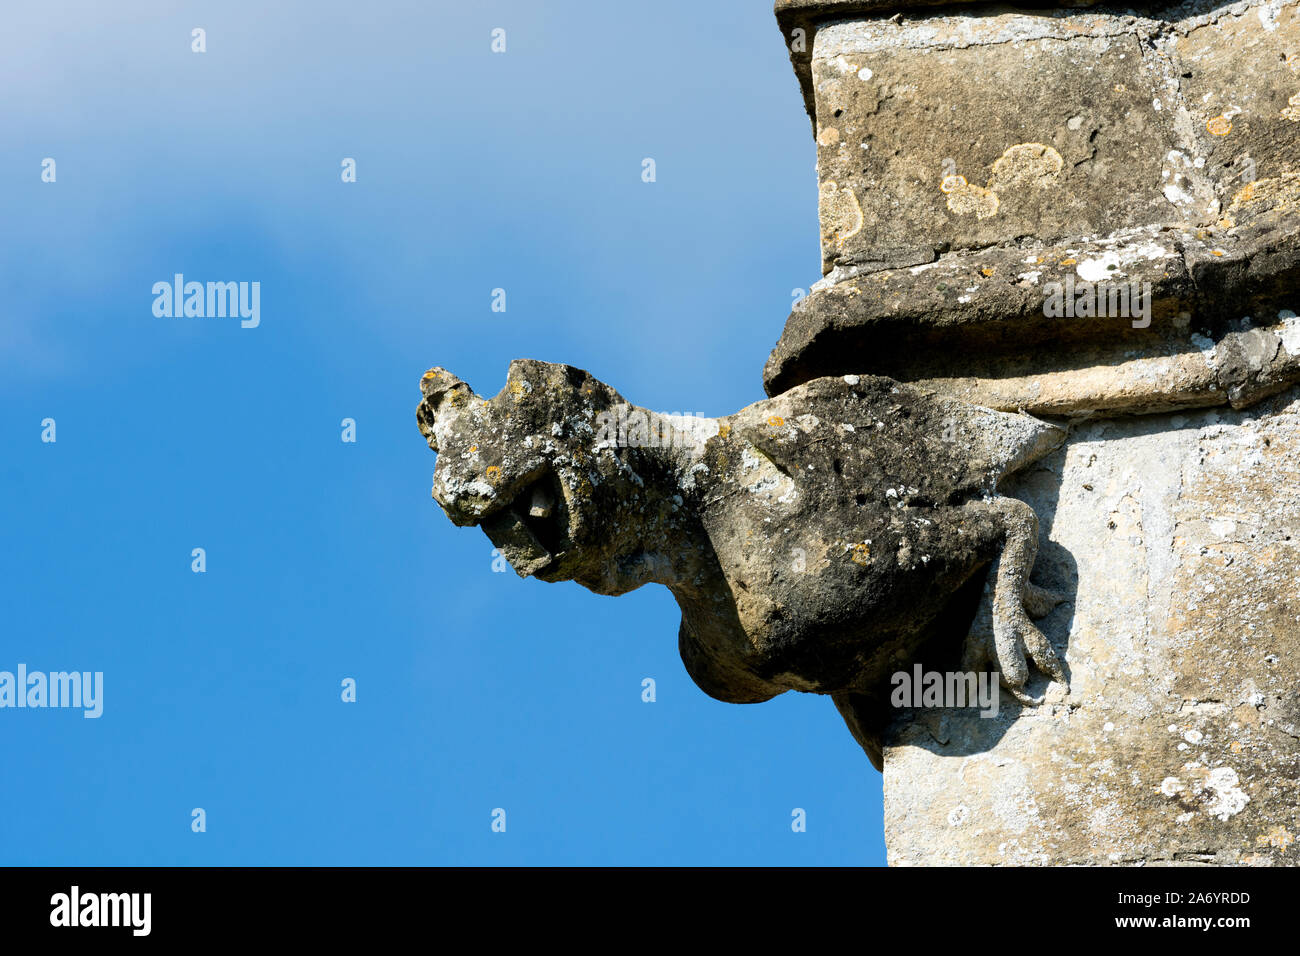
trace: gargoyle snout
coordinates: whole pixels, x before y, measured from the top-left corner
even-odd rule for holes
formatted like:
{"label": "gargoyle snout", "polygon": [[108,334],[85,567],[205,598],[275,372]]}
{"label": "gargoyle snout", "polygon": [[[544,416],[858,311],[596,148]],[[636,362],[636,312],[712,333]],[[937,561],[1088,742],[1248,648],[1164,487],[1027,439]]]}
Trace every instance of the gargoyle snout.
{"label": "gargoyle snout", "polygon": [[434,425],[439,422],[445,424],[456,417],[476,396],[468,385],[452,373],[441,367],[433,367],[421,377],[422,400],[417,409],[417,423],[431,450],[439,451]]}

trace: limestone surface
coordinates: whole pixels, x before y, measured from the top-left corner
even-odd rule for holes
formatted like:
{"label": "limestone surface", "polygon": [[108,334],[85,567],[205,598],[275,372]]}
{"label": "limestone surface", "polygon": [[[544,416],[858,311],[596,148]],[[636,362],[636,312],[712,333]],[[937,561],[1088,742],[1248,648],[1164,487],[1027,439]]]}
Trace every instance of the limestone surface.
{"label": "limestone surface", "polygon": [[1042,519],[1037,579],[1067,597],[1040,625],[1066,665],[1069,685],[1032,686],[1045,697],[1037,708],[1008,707],[987,720],[968,709],[901,711],[885,737],[885,831],[890,864],[1005,864],[1296,865],[1300,860],[1300,491],[1300,396],[1293,390],[1244,412],[1211,410],[1089,423],[1075,428],[1067,444],[1009,481],[1009,490],[1031,505]]}

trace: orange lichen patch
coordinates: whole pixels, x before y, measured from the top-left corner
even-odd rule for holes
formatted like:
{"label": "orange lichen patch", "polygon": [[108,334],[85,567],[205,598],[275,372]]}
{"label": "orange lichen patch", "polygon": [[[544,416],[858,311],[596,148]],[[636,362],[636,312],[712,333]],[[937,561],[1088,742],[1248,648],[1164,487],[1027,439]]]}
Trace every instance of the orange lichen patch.
{"label": "orange lichen patch", "polygon": [[485,472],[485,476],[491,481],[495,481],[499,479],[501,472],[501,467],[493,465],[488,467]]}
{"label": "orange lichen patch", "polygon": [[424,374],[423,379],[430,380],[438,377],[438,372],[433,370],[429,370]]}
{"label": "orange lichen patch", "polygon": [[989,218],[997,214],[1000,204],[998,196],[992,190],[968,184],[949,192],[946,207],[954,213],[963,214],[974,213],[978,219]]}
{"label": "orange lichen patch", "polygon": [[1281,176],[1256,180],[1243,186],[1233,197],[1227,213],[1231,214],[1247,203],[1277,203],[1291,208],[1300,203],[1300,174],[1285,173]]}
{"label": "orange lichen patch", "polygon": [[1078,261],[1074,258],[1066,258],[1059,261],[1058,265],[1063,266],[1071,266],[1076,264]]}
{"label": "orange lichen patch", "polygon": [[468,452],[472,454],[476,452],[477,452],[477,445],[472,445],[468,450]]}
{"label": "orange lichen patch", "polygon": [[822,146],[831,146],[840,142],[840,134],[837,128],[833,127],[827,127],[819,131],[817,138],[818,144]]}
{"label": "orange lichen patch", "polygon": [[770,416],[767,420],[767,424],[771,427],[780,427],[784,426],[785,422],[783,418],[779,416]]}
{"label": "orange lichen patch", "polygon": [[1229,229],[1233,228],[1236,224],[1235,220],[1230,216],[1223,216],[1217,223],[1218,228]]}
{"label": "orange lichen patch", "polygon": [[860,543],[852,544],[850,560],[859,565],[865,565],[869,562],[870,556],[870,549],[866,544]]}
{"label": "orange lichen patch", "polygon": [[833,242],[837,245],[841,245],[861,230],[865,221],[860,205],[852,189],[847,187],[841,188],[834,181],[827,181],[819,188],[819,218],[822,226],[823,244]]}
{"label": "orange lichen patch", "polygon": [[1055,148],[1039,143],[1022,143],[1010,147],[992,164],[992,175],[988,183],[988,188],[999,191],[1030,185],[1044,186],[1061,171],[1064,164],[1061,155]]}
{"label": "orange lichen patch", "polygon": [[987,278],[988,277],[992,277],[996,272],[996,268],[987,266],[980,270],[982,275]]}
{"label": "orange lichen patch", "polygon": [[1211,254],[1217,257],[1221,257],[1225,255],[1224,250],[1220,249],[1211,250]]}
{"label": "orange lichen patch", "polygon": [[1221,137],[1226,136],[1232,131],[1232,124],[1223,114],[1209,119],[1206,123],[1206,129],[1212,135]]}
{"label": "orange lichen patch", "polygon": [[1276,848],[1284,852],[1295,841],[1295,837],[1283,825],[1277,825],[1270,832],[1256,836],[1256,845],[1265,846]]}
{"label": "orange lichen patch", "polygon": [[723,424],[719,426],[718,435],[723,438],[728,437],[731,429],[731,426],[727,424]]}
{"label": "orange lichen patch", "polygon": [[986,187],[972,185],[963,175],[946,175],[940,183],[940,191],[947,195],[947,208],[954,213],[963,214],[974,213],[979,219],[990,218],[998,213],[1001,202],[998,192],[1033,186],[1047,186],[1063,167],[1063,159],[1053,147],[1038,143],[1024,143],[1011,146],[992,164],[992,171]]}

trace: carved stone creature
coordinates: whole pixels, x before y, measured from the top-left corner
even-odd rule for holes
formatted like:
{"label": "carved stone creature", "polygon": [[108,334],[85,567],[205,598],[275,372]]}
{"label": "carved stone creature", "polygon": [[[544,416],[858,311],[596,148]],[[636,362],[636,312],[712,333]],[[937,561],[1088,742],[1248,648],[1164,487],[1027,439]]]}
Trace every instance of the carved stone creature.
{"label": "carved stone creature", "polygon": [[441,367],[424,374],[417,423],[437,457],[432,495],[456,525],[479,525],[521,576],[575,581],[600,594],[618,595],[654,581],[671,589],[682,611],[679,650],[690,676],[708,695],[729,702],[760,702],[790,689],[831,695],[868,756],[879,766],[879,702],[890,674],[909,667],[927,641],[969,627],[963,670],[995,664],[1007,689],[1026,702],[1027,660],[1064,683],[1061,662],[1029,617],[1045,615],[1057,600],[1027,580],[1037,551],[1038,521],[1028,504],[996,493],[999,481],[1060,445],[1065,431],[1033,418],[964,404],[879,376],[820,377],[719,420],[673,417],[638,408],[582,369],[530,360],[515,360],[501,392],[488,401]]}

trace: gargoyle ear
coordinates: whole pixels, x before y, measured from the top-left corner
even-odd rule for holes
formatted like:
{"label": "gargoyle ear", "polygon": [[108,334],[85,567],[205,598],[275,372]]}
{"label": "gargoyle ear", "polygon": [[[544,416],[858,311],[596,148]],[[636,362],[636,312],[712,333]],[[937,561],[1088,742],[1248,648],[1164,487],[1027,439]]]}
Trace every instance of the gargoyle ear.
{"label": "gargoyle ear", "polygon": [[553,389],[557,395],[574,391],[599,408],[606,408],[614,404],[626,404],[626,400],[614,389],[599,380],[585,370],[572,366],[529,359],[516,359],[510,362],[507,377],[507,388],[513,387],[517,395],[520,386],[530,390],[539,387]]}
{"label": "gargoyle ear", "polygon": [[509,362],[506,380],[507,388],[527,383],[527,387],[531,388],[542,384],[547,380],[548,374],[564,367],[532,359],[514,359]]}
{"label": "gargoyle ear", "polygon": [[436,418],[458,415],[474,396],[472,389],[455,375],[443,368],[435,367],[426,372],[421,379],[422,400],[417,409],[417,423],[431,450],[438,451],[434,426]]}

